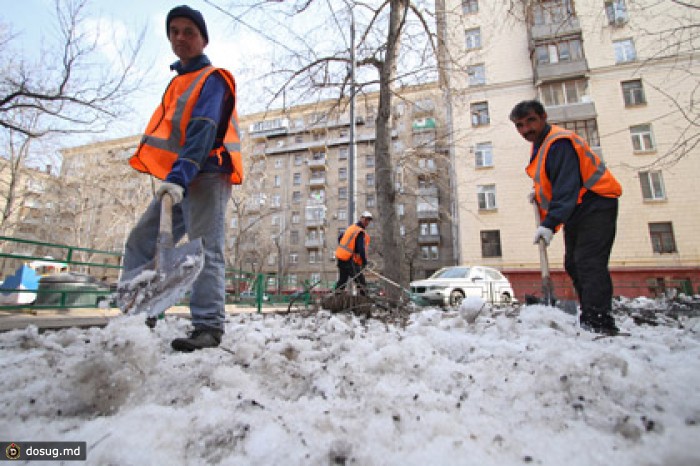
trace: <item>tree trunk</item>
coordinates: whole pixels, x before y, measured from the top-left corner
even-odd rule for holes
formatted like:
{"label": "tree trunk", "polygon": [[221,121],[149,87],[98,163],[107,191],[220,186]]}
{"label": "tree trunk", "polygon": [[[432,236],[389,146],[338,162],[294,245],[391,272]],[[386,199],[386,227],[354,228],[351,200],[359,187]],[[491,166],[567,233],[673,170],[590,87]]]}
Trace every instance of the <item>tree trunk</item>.
{"label": "tree trunk", "polygon": [[[396,192],[395,191],[393,165],[391,158],[391,132],[392,88],[396,73],[397,59],[400,48],[401,30],[403,26],[410,0],[391,0],[386,52],[380,71],[380,88],[379,105],[376,123],[375,170],[376,188],[380,229],[379,248],[384,260],[383,275],[395,282],[404,286],[401,261],[394,259],[402,256],[398,239],[398,222],[395,205]],[[388,294],[396,296],[401,291],[388,287]]]}

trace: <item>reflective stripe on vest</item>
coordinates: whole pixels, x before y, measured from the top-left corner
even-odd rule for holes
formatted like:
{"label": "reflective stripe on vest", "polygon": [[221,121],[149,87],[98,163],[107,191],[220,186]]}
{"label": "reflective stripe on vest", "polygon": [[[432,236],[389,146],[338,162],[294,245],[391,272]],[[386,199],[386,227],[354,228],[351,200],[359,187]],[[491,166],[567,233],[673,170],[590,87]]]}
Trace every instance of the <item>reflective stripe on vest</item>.
{"label": "reflective stripe on vest", "polygon": [[[236,100],[235,81],[228,71],[209,66],[196,73],[192,73],[176,76],[170,83],[163,96],[164,101],[153,114],[139,146],[129,162],[132,167],[139,171],[151,174],[161,179],[165,179],[185,142],[185,134],[192,110],[207,78],[217,71],[227,84],[234,100],[234,107],[224,137],[223,146],[230,155],[233,168],[230,180],[234,184],[240,184],[243,180],[243,169],[238,118],[235,106]],[[210,151],[209,156],[220,154],[221,148]],[[172,116],[167,115],[172,110]]]}

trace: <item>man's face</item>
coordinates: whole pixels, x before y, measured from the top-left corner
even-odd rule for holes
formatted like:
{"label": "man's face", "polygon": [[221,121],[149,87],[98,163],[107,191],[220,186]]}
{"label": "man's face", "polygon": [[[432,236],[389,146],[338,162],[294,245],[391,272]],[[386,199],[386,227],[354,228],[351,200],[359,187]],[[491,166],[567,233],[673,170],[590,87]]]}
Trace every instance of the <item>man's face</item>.
{"label": "man's face", "polygon": [[202,54],[207,43],[194,22],[187,18],[181,17],[174,17],[169,24],[168,37],[174,54],[180,59],[183,64],[187,64],[190,60]]}
{"label": "man's face", "polygon": [[513,120],[514,125],[521,136],[528,141],[532,143],[536,142],[547,124],[547,117],[546,113],[541,116],[531,110],[527,115],[521,118]]}

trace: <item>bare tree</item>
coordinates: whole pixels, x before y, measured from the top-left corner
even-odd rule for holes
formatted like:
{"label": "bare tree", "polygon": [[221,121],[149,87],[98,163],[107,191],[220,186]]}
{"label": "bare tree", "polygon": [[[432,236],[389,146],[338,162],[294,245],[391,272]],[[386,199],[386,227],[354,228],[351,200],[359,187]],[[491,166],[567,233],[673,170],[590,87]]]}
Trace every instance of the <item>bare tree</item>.
{"label": "bare tree", "polygon": [[[395,205],[394,165],[391,152],[391,132],[392,100],[398,87],[404,84],[436,80],[436,39],[432,14],[427,8],[429,2],[413,0],[386,0],[377,3],[352,0],[331,3],[318,0],[300,0],[289,2],[257,1],[244,4],[204,0],[235,20],[235,24],[250,28],[269,40],[282,55],[275,57],[273,68],[262,80],[270,94],[267,106],[287,106],[327,98],[337,98],[339,107],[344,107],[352,96],[379,89],[379,103],[376,120],[375,166],[378,212],[377,220],[380,228],[379,248],[385,257],[401,257],[399,227]],[[405,283],[402,264],[397,261],[384,261],[383,273],[394,282]],[[350,40],[354,27],[358,30],[356,44]],[[266,31],[281,31],[273,37]]]}
{"label": "bare tree", "polygon": [[[4,201],[0,222],[0,228],[6,230],[6,222],[21,205],[22,168],[27,165],[37,166],[42,165],[53,172],[59,167],[59,158],[48,149],[56,146],[56,137],[104,131],[112,120],[128,109],[126,97],[140,86],[140,76],[134,72],[134,66],[139,55],[143,31],[135,44],[126,44],[119,50],[115,59],[108,60],[100,54],[101,31],[87,28],[87,0],[55,0],[58,37],[55,41],[45,40],[40,56],[34,57],[24,56],[13,47],[19,36],[12,34],[9,26],[0,23],[0,143],[1,157],[8,161],[0,195]],[[101,61],[106,66],[94,66]]]}

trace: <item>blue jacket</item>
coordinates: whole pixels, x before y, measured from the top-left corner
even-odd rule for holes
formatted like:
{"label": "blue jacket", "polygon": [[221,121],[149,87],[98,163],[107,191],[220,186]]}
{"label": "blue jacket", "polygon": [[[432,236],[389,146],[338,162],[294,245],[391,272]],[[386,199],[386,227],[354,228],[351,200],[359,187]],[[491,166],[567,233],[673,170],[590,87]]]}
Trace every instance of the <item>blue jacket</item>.
{"label": "blue jacket", "polygon": [[[206,81],[193,110],[191,118],[186,130],[186,142],[179,152],[178,157],[165,181],[175,183],[183,187],[186,192],[189,185],[198,173],[213,172],[232,173],[232,166],[230,158],[225,150],[221,162],[216,156],[209,156],[210,151],[214,148],[221,146],[234,105],[234,100],[225,82],[218,74],[214,73]],[[206,55],[201,55],[185,66],[179,61],[172,64],[171,69],[176,71],[180,75],[197,71],[212,64]]]}

